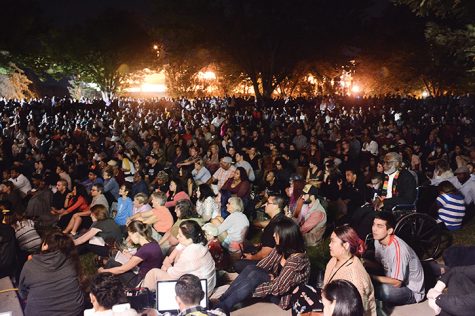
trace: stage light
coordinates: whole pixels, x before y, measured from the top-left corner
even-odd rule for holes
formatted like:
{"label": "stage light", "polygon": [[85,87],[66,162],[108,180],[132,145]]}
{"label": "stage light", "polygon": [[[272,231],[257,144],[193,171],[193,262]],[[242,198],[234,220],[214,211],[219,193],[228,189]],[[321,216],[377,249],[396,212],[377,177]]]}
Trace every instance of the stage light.
{"label": "stage light", "polygon": [[361,92],[361,90],[360,86],[356,85],[353,85],[351,89],[352,92],[356,94],[360,92]]}

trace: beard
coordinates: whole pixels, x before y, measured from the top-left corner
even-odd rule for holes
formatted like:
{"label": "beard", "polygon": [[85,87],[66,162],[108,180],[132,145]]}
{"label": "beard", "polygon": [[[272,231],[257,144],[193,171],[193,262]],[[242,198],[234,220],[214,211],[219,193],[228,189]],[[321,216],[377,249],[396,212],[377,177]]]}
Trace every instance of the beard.
{"label": "beard", "polygon": [[386,171],[385,169],[384,172],[386,175],[389,175],[395,172],[396,172],[397,168],[394,166],[392,166],[389,170]]}

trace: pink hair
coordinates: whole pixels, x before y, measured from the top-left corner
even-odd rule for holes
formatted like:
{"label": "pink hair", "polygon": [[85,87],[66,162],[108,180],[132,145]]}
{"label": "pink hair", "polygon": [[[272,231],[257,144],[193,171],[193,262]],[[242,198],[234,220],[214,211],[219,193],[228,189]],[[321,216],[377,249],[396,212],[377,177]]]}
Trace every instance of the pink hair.
{"label": "pink hair", "polygon": [[360,239],[358,235],[354,229],[350,225],[344,224],[346,225],[339,226],[335,228],[334,232],[339,239],[344,243],[347,242],[350,246],[350,253],[355,256],[359,257],[365,252],[366,248],[364,241]]}

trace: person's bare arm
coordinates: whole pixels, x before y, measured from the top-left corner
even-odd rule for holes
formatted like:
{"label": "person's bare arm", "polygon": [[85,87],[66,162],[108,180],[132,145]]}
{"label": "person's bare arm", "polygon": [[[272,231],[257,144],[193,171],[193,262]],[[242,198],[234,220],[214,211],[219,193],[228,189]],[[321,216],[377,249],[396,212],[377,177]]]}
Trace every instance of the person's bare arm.
{"label": "person's bare arm", "polygon": [[243,255],[243,259],[252,260],[260,260],[264,258],[268,255],[269,255],[273,248],[269,247],[262,247],[259,252],[255,253],[257,254],[244,253]]}
{"label": "person's bare arm", "polygon": [[393,286],[398,288],[402,286],[402,281],[400,280],[385,276],[373,275],[371,275],[371,279],[380,283],[387,284],[389,284]]}

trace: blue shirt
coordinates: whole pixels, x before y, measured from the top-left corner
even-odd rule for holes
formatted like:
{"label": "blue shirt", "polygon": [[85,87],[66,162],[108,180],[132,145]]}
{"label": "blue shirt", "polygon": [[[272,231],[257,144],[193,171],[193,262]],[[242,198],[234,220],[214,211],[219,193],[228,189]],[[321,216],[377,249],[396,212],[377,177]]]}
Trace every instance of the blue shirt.
{"label": "blue shirt", "polygon": [[120,197],[118,200],[118,204],[117,213],[115,219],[114,219],[117,224],[117,225],[122,226],[126,225],[126,223],[127,219],[133,215],[133,203],[131,199],[132,198],[126,197],[127,198]]}

